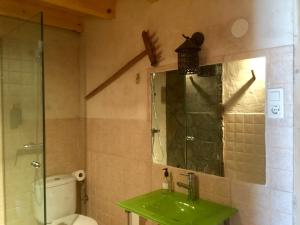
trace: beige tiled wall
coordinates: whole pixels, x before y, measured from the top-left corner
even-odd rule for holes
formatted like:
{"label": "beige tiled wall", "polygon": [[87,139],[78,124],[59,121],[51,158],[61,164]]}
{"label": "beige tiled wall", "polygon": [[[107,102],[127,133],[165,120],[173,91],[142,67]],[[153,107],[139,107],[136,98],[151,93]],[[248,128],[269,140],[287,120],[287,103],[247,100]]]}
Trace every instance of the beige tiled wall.
{"label": "beige tiled wall", "polygon": [[46,171],[47,175],[70,173],[76,170],[85,168],[85,144],[84,137],[85,122],[83,119],[82,109],[84,106],[81,100],[81,90],[83,84],[80,84],[81,78],[79,64],[79,34],[72,32],[54,28],[46,27],[45,30],[45,110],[46,160]]}
{"label": "beige tiled wall", "polygon": [[238,180],[252,183],[265,184],[266,169],[265,164],[266,159],[265,154],[265,115],[256,113],[229,113],[224,115],[224,165],[225,177],[227,177]]}
{"label": "beige tiled wall", "polygon": [[[223,63],[223,84],[224,128],[224,161],[225,177],[235,179],[252,183],[265,184],[266,178],[265,135],[266,81],[266,57],[259,57],[250,59],[228,62]],[[253,77],[252,70],[254,74]]]}
{"label": "beige tiled wall", "polygon": [[[103,119],[87,119],[87,134],[88,172],[88,192],[89,196],[88,209],[88,215],[96,219],[99,224],[107,225],[116,224],[127,224],[126,215],[123,210],[116,206],[116,202],[151,190],[151,155],[149,134],[150,125],[141,120]],[[102,141],[104,137],[106,141]]]}
{"label": "beige tiled wall", "polygon": [[74,118],[69,119],[50,119],[46,120],[46,148],[48,147],[46,154],[46,170],[48,175],[67,173],[71,173],[71,172],[76,170],[85,168],[85,157],[84,153],[85,149],[82,131],[84,130],[82,119]]}
{"label": "beige tiled wall", "polygon": [[[201,55],[201,63],[213,63],[265,56],[267,61],[267,87],[283,87],[285,92],[285,119],[266,119],[266,185],[250,184],[198,173],[200,185],[200,196],[237,207],[240,211],[232,220],[232,225],[292,225],[292,219],[293,151],[293,86],[293,36],[293,12],[293,1],[267,0],[240,0],[232,2],[215,0],[210,1],[188,0],[182,1],[160,0],[151,4],[147,1],[131,0],[124,0],[117,3],[117,17],[112,21],[103,21],[92,18],[85,21],[85,31],[82,36],[83,58],[88,91],[107,78],[128,60],[143,49],[143,45],[140,34],[143,29],[149,29],[158,35],[163,54],[161,65],[168,65],[176,62],[175,48],[182,43],[182,33],[189,35],[196,31],[203,31],[206,38]],[[115,205],[117,201],[161,187],[162,172],[160,166],[152,165],[151,156],[150,110],[149,93],[150,84],[147,75],[148,60],[147,57],[87,103],[87,149],[88,193],[90,197],[88,214],[96,219],[100,225],[126,224],[125,213]],[[244,38],[236,39],[230,34],[230,26],[239,16],[249,20],[249,32]],[[140,73],[140,84],[136,83],[136,73]],[[172,168],[173,172],[177,174],[182,171]],[[175,179],[183,179],[176,175]]]}

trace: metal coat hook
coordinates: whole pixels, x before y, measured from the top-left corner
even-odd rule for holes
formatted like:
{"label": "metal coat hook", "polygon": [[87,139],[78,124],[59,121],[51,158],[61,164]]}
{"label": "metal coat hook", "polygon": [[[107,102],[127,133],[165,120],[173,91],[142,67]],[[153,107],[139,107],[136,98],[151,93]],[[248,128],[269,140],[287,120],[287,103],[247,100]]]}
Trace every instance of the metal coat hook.
{"label": "metal coat hook", "polygon": [[255,72],[254,70],[251,70],[252,77],[255,81],[256,77]]}

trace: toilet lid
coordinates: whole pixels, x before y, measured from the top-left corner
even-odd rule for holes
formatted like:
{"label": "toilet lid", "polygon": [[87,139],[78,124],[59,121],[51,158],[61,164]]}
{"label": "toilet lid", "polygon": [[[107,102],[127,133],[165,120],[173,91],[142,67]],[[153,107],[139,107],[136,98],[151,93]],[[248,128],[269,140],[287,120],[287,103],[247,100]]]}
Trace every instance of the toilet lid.
{"label": "toilet lid", "polygon": [[89,217],[82,215],[77,214],[74,214],[64,217],[58,219],[53,221],[51,224],[52,225],[98,225],[96,221],[93,219]]}
{"label": "toilet lid", "polygon": [[74,223],[72,224],[75,225],[98,225],[96,221],[96,220],[93,219],[89,217],[81,215],[78,215],[78,216]]}

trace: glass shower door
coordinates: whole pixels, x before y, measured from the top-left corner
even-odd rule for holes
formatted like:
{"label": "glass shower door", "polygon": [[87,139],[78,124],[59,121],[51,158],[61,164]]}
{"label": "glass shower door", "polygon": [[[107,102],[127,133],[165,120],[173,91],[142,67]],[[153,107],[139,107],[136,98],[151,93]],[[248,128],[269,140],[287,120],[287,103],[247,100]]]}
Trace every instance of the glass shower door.
{"label": "glass shower door", "polygon": [[42,15],[40,14],[27,21],[17,21],[13,29],[8,33],[1,37],[1,74],[2,80],[1,85],[2,99],[2,146],[3,170],[0,174],[3,178],[3,194],[4,205],[5,225],[26,225],[45,224],[45,213],[44,166],[44,119],[43,86],[43,50],[42,39],[43,35],[42,24]]}

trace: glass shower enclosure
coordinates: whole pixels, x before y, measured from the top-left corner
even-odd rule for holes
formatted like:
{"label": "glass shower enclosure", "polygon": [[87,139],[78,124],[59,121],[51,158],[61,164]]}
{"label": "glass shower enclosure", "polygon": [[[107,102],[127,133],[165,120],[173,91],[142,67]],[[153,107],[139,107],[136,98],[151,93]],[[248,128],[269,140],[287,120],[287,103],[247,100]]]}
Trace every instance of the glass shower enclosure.
{"label": "glass shower enclosure", "polygon": [[44,131],[43,64],[43,36],[42,15],[40,14],[25,21],[18,20],[5,17],[0,17],[0,23],[5,31],[0,29],[1,34],[0,38],[1,76],[1,148],[0,152],[2,165],[0,167],[0,224],[11,225],[24,225],[45,224],[45,191],[44,187],[45,177]]}

